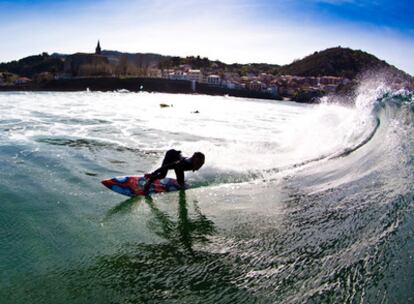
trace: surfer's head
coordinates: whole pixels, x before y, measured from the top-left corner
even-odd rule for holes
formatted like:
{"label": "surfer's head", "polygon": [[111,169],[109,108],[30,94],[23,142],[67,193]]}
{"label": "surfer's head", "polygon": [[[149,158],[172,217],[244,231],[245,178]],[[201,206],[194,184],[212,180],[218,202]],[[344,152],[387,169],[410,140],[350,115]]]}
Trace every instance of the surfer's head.
{"label": "surfer's head", "polygon": [[203,165],[205,161],[205,157],[203,153],[199,152],[195,152],[191,158],[192,160],[193,171],[199,170]]}

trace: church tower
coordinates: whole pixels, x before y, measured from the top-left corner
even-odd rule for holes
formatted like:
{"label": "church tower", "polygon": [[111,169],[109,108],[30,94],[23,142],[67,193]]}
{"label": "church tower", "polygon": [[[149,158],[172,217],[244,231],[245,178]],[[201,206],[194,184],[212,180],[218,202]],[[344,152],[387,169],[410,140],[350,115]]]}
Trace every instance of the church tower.
{"label": "church tower", "polygon": [[101,55],[101,49],[99,39],[97,45],[95,52],[96,55]]}

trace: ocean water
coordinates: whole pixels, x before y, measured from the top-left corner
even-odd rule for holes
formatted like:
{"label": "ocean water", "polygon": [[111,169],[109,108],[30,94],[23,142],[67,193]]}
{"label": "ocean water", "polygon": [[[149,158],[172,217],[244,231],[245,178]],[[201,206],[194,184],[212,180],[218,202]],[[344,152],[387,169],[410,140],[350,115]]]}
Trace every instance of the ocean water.
{"label": "ocean water", "polygon": [[[403,91],[395,92],[378,83],[365,83],[355,97],[355,106],[343,106],[335,103],[335,96],[327,103],[306,105],[290,102],[255,100],[210,96],[112,92],[42,93],[18,92],[0,93],[0,303],[414,303],[414,141],[414,106],[412,93]],[[104,178],[126,175],[140,175],[158,168],[167,149],[181,149],[186,156],[201,150],[206,156],[206,164],[199,172],[185,174],[190,190],[130,199],[108,190],[99,183]]]}

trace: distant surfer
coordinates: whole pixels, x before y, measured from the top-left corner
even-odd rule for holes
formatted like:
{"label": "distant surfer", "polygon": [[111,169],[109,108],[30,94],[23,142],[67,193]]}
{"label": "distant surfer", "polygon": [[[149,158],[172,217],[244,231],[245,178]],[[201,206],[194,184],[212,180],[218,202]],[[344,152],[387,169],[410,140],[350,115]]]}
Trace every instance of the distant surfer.
{"label": "distant surfer", "polygon": [[183,189],[185,185],[184,176],[184,171],[196,171],[200,169],[203,165],[205,161],[205,157],[203,153],[199,152],[195,152],[191,157],[183,157],[179,151],[172,149],[167,151],[163,161],[162,166],[150,174],[148,174],[145,176],[147,180],[144,188],[144,192],[148,193],[150,187],[153,181],[159,179],[163,179],[167,174],[169,170],[173,169],[175,171],[177,182]]}

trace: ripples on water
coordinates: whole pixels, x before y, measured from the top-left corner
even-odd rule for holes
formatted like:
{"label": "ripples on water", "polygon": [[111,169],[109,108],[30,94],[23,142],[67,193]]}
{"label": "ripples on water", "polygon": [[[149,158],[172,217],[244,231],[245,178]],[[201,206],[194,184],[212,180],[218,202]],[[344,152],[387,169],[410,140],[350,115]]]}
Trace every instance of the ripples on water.
{"label": "ripples on water", "polygon": [[[0,299],[6,303],[405,303],[413,301],[414,246],[413,135],[412,95],[400,92],[366,96],[362,99],[372,107],[360,107],[361,95],[355,109],[332,105],[304,106],[295,104],[216,97],[157,94],[77,93],[0,93],[0,196],[0,234],[2,241],[0,252]],[[206,153],[208,161],[199,173],[187,175],[194,188],[188,191],[127,200],[101,186],[99,180],[116,175],[141,174],[157,167],[165,150],[171,147],[181,149],[187,155],[198,149]],[[160,103],[174,104],[169,108],[159,108]]]}

